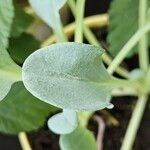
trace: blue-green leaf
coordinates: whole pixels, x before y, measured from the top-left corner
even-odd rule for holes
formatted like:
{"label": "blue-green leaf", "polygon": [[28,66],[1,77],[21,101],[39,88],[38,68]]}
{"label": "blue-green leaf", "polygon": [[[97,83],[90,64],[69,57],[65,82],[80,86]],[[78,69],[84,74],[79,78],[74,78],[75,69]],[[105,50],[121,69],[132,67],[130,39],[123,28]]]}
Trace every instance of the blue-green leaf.
{"label": "blue-green leaf", "polygon": [[113,87],[111,82],[111,78],[107,72],[102,62],[101,57],[104,51],[97,47],[90,45],[81,43],[69,42],[65,42],[63,43],[55,44],[38,50],[29,56],[25,61],[23,65],[23,69],[22,73],[23,81],[25,86],[33,95],[46,102],[55,106],[59,107],[63,109],[69,109],[79,111],[83,111],[88,110],[86,111],[102,109],[109,105],[110,97],[110,92]]}
{"label": "blue-green leaf", "polygon": [[86,129],[84,128],[78,127],[75,131],[70,134],[65,135],[61,135],[60,138],[60,144],[61,150],[94,150],[98,149],[96,147],[96,142],[94,137],[92,133]]}
{"label": "blue-green leaf", "polygon": [[53,28],[54,28],[58,25],[56,24],[57,18],[58,20],[60,16],[59,15],[59,11],[61,7],[65,4],[66,0],[43,0],[45,1],[37,0],[29,0],[29,2],[31,5],[33,9],[34,9],[38,16],[40,16],[47,24]]}
{"label": "blue-green leaf", "polygon": [[60,8],[65,4],[66,0],[43,0],[45,1],[37,0],[29,0],[30,3],[32,7],[38,15],[39,16],[51,27],[52,27],[52,28],[54,32],[57,36],[57,39],[62,42],[66,41],[67,38],[63,32],[63,30],[61,21],[59,13]]}
{"label": "blue-green leaf", "polygon": [[59,113],[55,115],[48,120],[48,126],[50,129],[51,130],[55,133],[58,134],[67,134],[72,132],[78,125],[77,117],[77,113],[75,111],[69,110],[63,110],[63,112],[61,113]]}

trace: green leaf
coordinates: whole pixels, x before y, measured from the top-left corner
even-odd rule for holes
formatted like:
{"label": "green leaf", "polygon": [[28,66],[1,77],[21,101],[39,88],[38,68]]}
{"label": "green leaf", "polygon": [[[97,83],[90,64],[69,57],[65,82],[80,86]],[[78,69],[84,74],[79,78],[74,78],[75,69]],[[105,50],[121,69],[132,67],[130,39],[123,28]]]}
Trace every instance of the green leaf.
{"label": "green leaf", "polygon": [[14,63],[10,57],[6,50],[0,49],[0,100],[2,100],[7,94],[11,88],[12,84],[17,81],[20,81],[21,79],[21,68]]}
{"label": "green leaf", "polygon": [[49,114],[53,112],[54,113],[57,109],[45,103],[40,101],[36,98],[31,95],[24,87],[22,83],[23,82],[19,82],[14,84],[10,92],[4,100],[0,102],[0,132],[15,134],[19,133],[21,131],[29,131],[34,130],[40,127],[44,124],[45,119]]}
{"label": "green leaf", "polygon": [[15,61],[19,64],[22,64],[28,56],[32,53],[37,49],[40,48],[40,42],[34,38],[31,34],[23,33],[20,37],[16,38],[10,38],[9,42],[9,46],[8,51],[10,55],[13,59]]}
{"label": "green leaf", "polygon": [[72,132],[78,125],[77,117],[77,113],[75,111],[69,110],[63,110],[63,112],[61,113],[59,113],[55,115],[48,120],[48,126],[50,129],[51,130],[55,133],[58,134],[67,134]]}
{"label": "green leaf", "polygon": [[[109,28],[108,41],[110,44],[110,48],[111,48],[110,52],[114,57],[118,53],[125,44],[137,30],[138,28],[138,18],[139,0],[114,0],[111,5],[109,12]],[[129,53],[128,57],[133,55],[133,54],[137,53],[138,49],[138,48],[136,45],[130,53]],[[150,2],[149,0],[149,4],[150,6]]]}
{"label": "green leaf", "polygon": [[26,13],[25,12],[21,7],[22,6],[20,6],[16,3],[14,3],[15,10],[15,14],[12,25],[11,32],[11,37],[17,37],[21,35],[29,26],[33,21],[33,17],[29,15]]}
{"label": "green leaf", "polygon": [[8,38],[10,34],[11,26],[13,20],[14,14],[14,9],[12,0],[0,0],[0,47],[6,48],[8,44]]}
{"label": "green leaf", "polygon": [[34,9],[38,16],[40,16],[43,20],[44,21],[50,26],[53,28],[55,28],[57,26],[56,22],[58,18],[59,20],[59,11],[61,7],[65,4],[66,0],[43,0],[45,1],[37,0],[29,0],[29,2],[31,5],[33,9]]}
{"label": "green leaf", "polygon": [[22,73],[23,81],[25,86],[33,95],[46,102],[55,106],[59,107],[63,109],[69,109],[79,111],[86,111],[102,109],[109,105],[110,97],[110,92],[113,87],[111,83],[112,79],[107,72],[102,62],[101,57],[103,50],[97,47],[90,45],[81,43],[69,42],[65,42],[63,43],[53,44],[53,45],[43,48],[35,52],[28,57],[23,65]]}
{"label": "green leaf", "polygon": [[96,142],[94,137],[92,133],[86,129],[84,128],[78,127],[75,131],[70,134],[65,135],[61,135],[60,138],[60,144],[61,150],[94,150],[98,149],[96,147]]}
{"label": "green leaf", "polygon": [[6,48],[8,44],[8,39],[10,32],[12,22],[14,14],[14,12],[12,0],[6,0],[8,1],[1,0],[0,3],[0,100],[1,100],[6,96],[10,89],[12,84],[15,82],[20,80],[21,70],[21,68],[14,63],[8,54],[6,50]]}

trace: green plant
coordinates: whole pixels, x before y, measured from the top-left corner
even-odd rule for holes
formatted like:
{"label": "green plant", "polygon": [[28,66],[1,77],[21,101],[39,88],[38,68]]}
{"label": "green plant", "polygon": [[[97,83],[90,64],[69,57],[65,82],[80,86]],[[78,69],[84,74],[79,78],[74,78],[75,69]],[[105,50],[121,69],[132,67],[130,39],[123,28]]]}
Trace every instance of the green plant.
{"label": "green plant", "polygon": [[[60,8],[65,4],[66,0],[29,0],[30,4],[37,14],[42,19],[52,28],[56,37],[58,43],[40,49],[32,53],[32,50],[16,56],[17,50],[14,53],[11,43],[8,48],[8,37],[11,37],[10,41],[21,37],[29,39],[32,39],[31,47],[34,47],[34,42],[38,44],[38,41],[24,33],[29,24],[20,24],[21,30],[17,29],[17,24],[22,17],[27,17],[31,23],[33,19],[17,6],[13,5],[11,0],[7,4],[1,0],[0,4],[0,8],[3,12],[0,18],[2,22],[0,32],[2,33],[0,36],[1,41],[0,52],[1,59],[0,62],[0,89],[1,93],[0,100],[6,96],[6,100],[2,101],[0,107],[0,111],[6,108],[5,103],[16,103],[16,106],[21,106],[15,95],[16,102],[11,102],[7,99],[11,96],[11,92],[8,94],[12,84],[18,81],[23,81],[25,87],[19,83],[14,84],[12,90],[15,93],[19,89],[24,91],[22,97],[28,96],[32,99],[39,99],[49,104],[38,101],[32,107],[32,101],[29,102],[31,112],[27,116],[26,111],[22,112],[26,116],[30,118],[30,115],[34,117],[34,113],[38,112],[38,107],[41,111],[41,117],[34,123],[29,119],[30,124],[25,127],[20,127],[22,124],[19,119],[14,119],[14,124],[15,128],[11,129],[11,124],[6,129],[0,126],[0,130],[4,132],[14,133],[23,130],[28,131],[36,128],[42,123],[44,118],[49,112],[57,110],[48,104],[64,109],[61,113],[56,114],[48,120],[48,127],[57,134],[61,134],[60,139],[60,146],[62,150],[78,150],[83,149],[88,150],[96,150],[96,143],[93,134],[87,129],[87,125],[90,118],[94,111],[106,108],[112,109],[114,104],[111,104],[111,98],[116,89],[121,96],[128,95],[133,95],[139,97],[134,110],[121,148],[123,150],[129,150],[131,149],[144,111],[150,90],[150,69],[148,49],[150,40],[148,40],[150,28],[149,11],[150,2],[146,0],[136,0],[134,5],[133,0],[114,0],[109,12],[110,18],[108,41],[112,49],[110,53],[115,56],[113,60],[101,47],[91,30],[83,23],[84,15],[85,0],[71,0],[67,0],[68,4],[71,9],[76,21],[75,36],[74,42],[68,42],[68,38],[64,32],[59,13]],[[132,56],[135,52],[139,54],[139,61],[140,67],[130,72],[119,66],[122,61],[127,57]],[[14,6],[16,7],[16,12],[20,11],[21,16],[16,14],[16,18],[13,23],[14,11]],[[83,44],[83,35],[86,37],[90,44]],[[121,79],[113,76],[114,71],[125,79]],[[133,6],[127,13],[123,13],[129,6]],[[102,60],[109,66],[106,70]],[[21,78],[21,69],[20,64],[23,64]],[[26,89],[31,93],[34,97],[27,93]],[[14,61],[10,58],[7,48]],[[133,20],[127,16],[134,16]],[[130,24],[133,26],[128,30]],[[122,22],[122,17],[126,20]],[[126,29],[127,33],[122,32]],[[20,122],[18,126],[16,122]],[[3,9],[4,6],[8,9]],[[26,102],[21,102],[25,104]]]}
{"label": "green plant", "polygon": [[[26,30],[33,21],[33,17],[25,13],[24,11],[15,1],[9,0],[7,2],[2,0],[0,3],[0,100],[5,99],[0,102],[0,131],[6,133],[12,134],[16,134],[22,131],[27,131],[34,130],[42,126],[45,119],[51,112],[55,112],[57,109],[40,101],[29,93],[21,82],[21,67],[20,67],[28,55],[32,53],[38,47],[39,43],[32,35],[25,33]],[[26,46],[28,42],[28,48],[26,48],[31,50],[26,50],[26,52],[22,52],[22,46]],[[20,40],[22,43],[14,45],[16,40]],[[37,119],[33,120],[39,112],[40,112]],[[10,54],[7,53],[7,48]],[[24,42],[21,40],[22,38]],[[26,20],[27,22],[23,21]]]}

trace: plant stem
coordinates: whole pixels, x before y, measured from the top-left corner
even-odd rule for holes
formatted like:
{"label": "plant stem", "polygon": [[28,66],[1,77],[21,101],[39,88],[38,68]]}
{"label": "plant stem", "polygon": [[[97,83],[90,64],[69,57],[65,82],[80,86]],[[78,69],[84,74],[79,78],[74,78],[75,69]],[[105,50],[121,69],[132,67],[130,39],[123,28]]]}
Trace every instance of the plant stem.
{"label": "plant stem", "polygon": [[[91,31],[88,27],[84,26],[84,32],[85,36],[90,44],[100,47],[101,47],[100,43],[99,42]],[[116,69],[116,71],[117,73],[122,76],[126,78],[128,77],[128,71],[123,68],[119,67]],[[107,53],[106,51],[102,56],[102,58],[107,65],[111,64],[112,60],[112,59]]]}
{"label": "plant stem", "polygon": [[[84,25],[88,26],[90,28],[100,28],[106,26],[108,23],[108,15],[106,14],[100,14],[102,15],[98,15],[90,16],[84,19]],[[65,27],[64,28],[64,32],[67,36],[68,38],[72,36],[74,34],[75,28],[75,23],[73,23],[75,22],[71,23]],[[53,35],[51,36],[42,43],[42,47],[44,47],[51,44],[56,42],[56,37],[57,36]]]}
{"label": "plant stem", "polygon": [[130,87],[132,89],[136,89],[134,90],[139,89],[141,89],[141,86],[139,84],[137,79],[137,81],[135,80],[120,79],[118,78],[113,77],[109,80],[104,82],[106,83],[104,84],[108,84],[108,86],[111,86],[116,89],[119,88],[129,88]]}
{"label": "plant stem", "polygon": [[139,97],[139,98],[137,102],[131,118],[126,132],[123,142],[121,149],[122,150],[131,150],[136,136],[138,129],[140,125],[141,120],[146,106],[147,100],[148,99],[147,96],[143,96]]}
{"label": "plant stem", "polygon": [[[137,102],[133,113],[126,132],[121,149],[122,150],[131,150],[134,143],[137,132],[140,125],[141,120],[145,109],[147,100],[149,98],[146,96],[140,96]],[[139,54],[140,66],[143,71],[146,71],[148,67],[148,56],[147,42],[146,35],[143,36],[143,39],[140,40],[139,45]],[[146,0],[140,0],[139,8],[140,12],[139,23],[140,27],[143,27],[145,23],[146,10]],[[123,49],[125,53],[124,56],[125,57],[127,53],[128,52],[130,47],[132,47],[132,44],[129,43],[128,47],[127,47]],[[112,73],[115,68],[115,62],[113,67],[113,64],[108,68],[110,73]],[[116,58],[116,67],[120,62],[122,61],[118,59],[118,64],[117,63],[117,56]],[[138,40],[135,38],[132,42],[133,36],[130,40],[134,45],[134,41]],[[118,58],[122,56],[123,56],[123,53],[120,53],[120,56],[118,54]],[[147,76],[150,76],[150,74],[148,70]],[[144,35],[147,32],[143,33]],[[139,36],[140,38],[142,37],[140,36]],[[124,59],[122,58],[121,58],[122,60]],[[149,25],[150,27],[150,24]],[[148,80],[147,81],[148,83]]]}
{"label": "plant stem", "polygon": [[[84,21],[84,33],[90,44],[101,47],[99,43],[99,42],[91,31],[87,26],[94,27],[102,27],[106,25],[107,23],[107,18],[108,18],[106,14],[101,14],[103,15],[96,15],[91,17],[87,17]],[[65,34],[69,37],[74,33],[75,27],[75,23],[70,23],[72,24],[67,25],[64,29]],[[56,41],[56,36],[54,35],[52,36],[45,41],[43,42],[42,47],[44,47],[53,43]],[[123,68],[119,67],[116,70],[117,73],[122,76],[126,78],[128,77],[128,71]],[[112,62],[112,58],[106,53],[105,52],[102,56],[103,59],[106,64],[108,65]]]}
{"label": "plant stem", "polygon": [[27,136],[25,132],[20,132],[18,135],[19,140],[22,148],[22,150],[32,150],[32,149],[28,140]]}
{"label": "plant stem", "polygon": [[129,88],[124,88],[114,89],[111,93],[111,94],[113,97],[117,97],[120,96],[118,97],[125,96],[137,96],[137,91],[135,89],[128,87]]}
{"label": "plant stem", "polygon": [[149,66],[146,77],[146,82],[148,92],[150,89],[150,66]]}
{"label": "plant stem", "polygon": [[[148,46],[147,35],[145,35],[147,34],[143,35],[139,42],[139,61],[141,69],[146,72],[148,68],[149,61]],[[146,22],[146,18],[147,4],[147,0],[139,0],[139,28],[143,27]]]}
{"label": "plant stem", "polygon": [[57,37],[58,42],[66,42],[67,41],[67,37],[64,32],[63,29],[62,23],[60,17],[56,19],[57,23],[56,21],[56,25],[57,26],[53,27],[53,30],[55,34]]}
{"label": "plant stem", "polygon": [[67,2],[69,6],[74,17],[76,16],[75,12],[76,14],[75,9],[76,11],[75,7],[76,3],[75,5],[75,0],[67,0]]}
{"label": "plant stem", "polygon": [[83,127],[87,127],[89,119],[90,119],[94,112],[89,112],[85,111],[87,112],[78,112],[78,115],[79,125]]}
{"label": "plant stem", "polygon": [[108,68],[108,72],[111,74],[112,74],[122,61],[134,46],[135,46],[142,36],[150,30],[150,23],[148,23],[145,25],[134,34],[130,39],[123,47],[115,58],[112,62],[111,64]]}
{"label": "plant stem", "polygon": [[82,43],[83,41],[83,24],[84,12],[85,4],[85,0],[77,0],[76,9],[77,10],[76,13],[77,13],[76,18],[76,23],[75,38],[75,42],[79,42]]}

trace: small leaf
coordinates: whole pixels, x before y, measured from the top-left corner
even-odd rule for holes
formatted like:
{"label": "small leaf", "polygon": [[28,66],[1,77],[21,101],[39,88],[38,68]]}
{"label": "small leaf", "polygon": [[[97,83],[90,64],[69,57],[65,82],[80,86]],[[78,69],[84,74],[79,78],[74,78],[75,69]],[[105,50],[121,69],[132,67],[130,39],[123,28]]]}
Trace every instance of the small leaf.
{"label": "small leaf", "polygon": [[61,113],[59,113],[55,115],[48,120],[48,126],[54,133],[59,134],[66,134],[70,133],[78,126],[77,115],[75,111],[67,110],[63,110],[63,112]]}
{"label": "small leaf", "polygon": [[29,0],[30,3],[32,7],[38,15],[39,16],[51,27],[56,35],[58,40],[60,41],[58,42],[62,42],[67,41],[67,38],[63,31],[62,25],[59,13],[60,8],[65,4],[66,0],[43,0],[45,1],[37,0]]}
{"label": "small leaf", "polygon": [[22,83],[23,82],[18,82],[13,85],[11,90],[4,100],[0,102],[0,132],[12,134],[16,134],[20,132],[21,131],[29,131],[34,130],[40,127],[44,124],[45,120],[45,119],[50,113],[54,113],[57,109],[50,105],[40,101],[36,98],[31,95],[24,87]]}
{"label": "small leaf", "polygon": [[38,16],[40,16],[47,24],[53,28],[54,28],[57,26],[56,22],[58,18],[59,20],[59,11],[61,7],[65,4],[66,0],[43,0],[45,1],[37,0],[29,0],[29,2],[31,5],[33,9],[34,9]]}
{"label": "small leaf", "polygon": [[15,37],[15,38],[20,36],[29,26],[33,21],[33,17],[24,12],[24,10],[20,7],[22,6],[20,6],[16,3],[14,3],[15,13],[11,29],[11,37]]}
{"label": "small leaf", "polygon": [[40,48],[40,42],[33,37],[32,35],[25,33],[22,34],[22,35],[17,38],[10,38],[9,42],[9,46],[8,51],[10,55],[13,59],[13,60],[19,64],[23,64],[23,63],[27,57],[37,49]]}
{"label": "small leaf", "polygon": [[81,43],[69,42],[56,44],[43,48],[35,52],[28,57],[23,65],[22,73],[23,81],[25,86],[33,95],[46,102],[55,106],[59,107],[63,109],[69,109],[78,111],[93,110],[103,109],[109,105],[110,97],[110,92],[112,89],[111,77],[110,77],[102,63],[101,57],[103,50],[97,47],[90,45]]}
{"label": "small leaf", "polygon": [[129,73],[128,79],[129,78],[131,80],[136,80],[144,78],[145,74],[144,71],[138,68],[137,68],[133,70]]}
{"label": "small leaf", "polygon": [[75,131],[70,134],[65,135],[61,135],[60,138],[60,144],[61,150],[96,150],[96,142],[94,137],[92,133],[86,129],[84,128],[78,127]]}
{"label": "small leaf", "polygon": [[[109,12],[109,28],[108,41],[110,44],[110,52],[113,56],[117,56],[116,55],[126,43],[133,35],[137,30],[138,28],[138,17],[139,11],[138,13],[139,7],[139,0],[114,0],[111,5]],[[135,46],[132,51],[131,50],[128,56],[129,57],[138,52],[138,48],[139,47]],[[150,1],[147,1],[149,6],[150,6]],[[150,38],[150,33],[149,36]]]}

